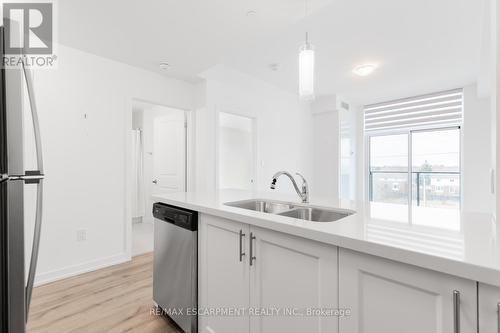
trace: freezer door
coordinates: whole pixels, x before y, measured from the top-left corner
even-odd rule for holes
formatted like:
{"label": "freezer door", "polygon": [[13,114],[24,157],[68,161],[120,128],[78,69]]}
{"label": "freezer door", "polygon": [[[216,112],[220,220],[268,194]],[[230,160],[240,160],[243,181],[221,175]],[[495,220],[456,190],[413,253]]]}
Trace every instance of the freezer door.
{"label": "freezer door", "polygon": [[24,175],[25,169],[23,161],[24,157],[24,153],[23,140],[24,136],[23,123],[24,114],[23,109],[23,75],[22,68],[17,69],[10,69],[4,70],[4,78],[3,85],[5,105],[3,112],[5,113],[6,121],[5,141],[7,154],[7,167],[6,174],[11,176],[16,175]]}

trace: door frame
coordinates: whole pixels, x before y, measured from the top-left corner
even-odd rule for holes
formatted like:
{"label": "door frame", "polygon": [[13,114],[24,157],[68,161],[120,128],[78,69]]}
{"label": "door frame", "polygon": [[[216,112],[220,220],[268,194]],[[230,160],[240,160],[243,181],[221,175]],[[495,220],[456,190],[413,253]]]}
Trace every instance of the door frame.
{"label": "door frame", "polygon": [[135,97],[127,98],[125,112],[124,132],[125,140],[124,165],[124,205],[124,222],[125,226],[124,241],[124,250],[128,259],[131,260],[132,256],[132,212],[131,208],[132,198],[132,170],[131,166],[132,156],[131,152],[132,146],[132,139],[129,132],[132,128],[132,118],[134,102],[140,102],[179,110],[184,112],[186,128],[185,143],[186,150],[185,155],[185,191],[192,191],[194,188],[194,155],[195,151],[194,147],[195,139],[194,135],[195,117],[194,110],[191,110],[177,106]]}

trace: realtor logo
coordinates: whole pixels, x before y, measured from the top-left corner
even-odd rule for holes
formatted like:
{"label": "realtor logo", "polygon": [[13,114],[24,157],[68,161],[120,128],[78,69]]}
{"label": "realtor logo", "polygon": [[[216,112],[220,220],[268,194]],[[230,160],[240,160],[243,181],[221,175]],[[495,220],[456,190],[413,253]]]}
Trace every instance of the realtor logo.
{"label": "realtor logo", "polygon": [[[27,54],[47,55],[53,53],[53,3],[3,3],[3,21],[5,29],[5,53],[14,55]],[[15,26],[12,22],[17,22],[19,27]]]}
{"label": "realtor logo", "polygon": [[3,3],[1,9],[3,10],[4,44],[4,53],[1,65],[2,68],[19,68],[22,66],[40,69],[52,69],[57,67],[57,28],[55,19],[57,7],[55,0],[33,0],[29,3],[16,0],[11,0],[11,2]]}

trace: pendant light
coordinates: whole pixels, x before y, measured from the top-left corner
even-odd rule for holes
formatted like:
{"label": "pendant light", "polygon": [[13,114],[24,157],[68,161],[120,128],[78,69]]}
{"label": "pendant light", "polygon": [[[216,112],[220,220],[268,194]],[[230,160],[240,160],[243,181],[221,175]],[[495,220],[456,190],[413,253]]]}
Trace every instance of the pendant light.
{"label": "pendant light", "polygon": [[[315,59],[315,55],[313,46],[309,42],[308,38],[308,34],[306,31],[305,38],[305,44],[300,48],[299,57],[299,95],[301,100],[309,101],[314,100],[314,77]],[[307,0],[306,0],[305,5],[305,17],[307,17]]]}

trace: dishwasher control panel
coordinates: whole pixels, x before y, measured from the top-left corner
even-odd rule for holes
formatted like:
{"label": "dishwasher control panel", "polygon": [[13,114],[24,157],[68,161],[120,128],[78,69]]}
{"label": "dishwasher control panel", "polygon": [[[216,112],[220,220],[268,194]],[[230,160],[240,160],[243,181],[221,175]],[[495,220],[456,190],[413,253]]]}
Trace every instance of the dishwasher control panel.
{"label": "dishwasher control panel", "polygon": [[197,223],[198,217],[198,212],[190,210],[183,208],[177,207],[162,203],[154,203],[153,208],[153,216],[158,219],[192,231],[196,231],[198,227]]}

